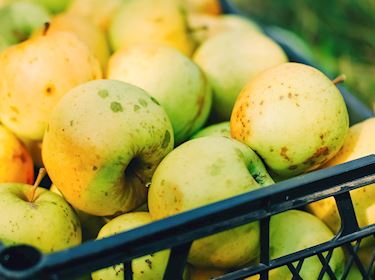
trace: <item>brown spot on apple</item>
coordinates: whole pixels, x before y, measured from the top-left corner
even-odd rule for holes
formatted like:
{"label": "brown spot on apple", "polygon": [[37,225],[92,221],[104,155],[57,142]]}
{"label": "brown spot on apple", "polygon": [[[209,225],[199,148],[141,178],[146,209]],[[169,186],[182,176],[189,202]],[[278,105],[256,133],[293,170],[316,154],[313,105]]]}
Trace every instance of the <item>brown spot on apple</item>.
{"label": "brown spot on apple", "polygon": [[55,90],[55,86],[52,84],[47,84],[45,88],[44,94],[47,96],[50,96],[54,94]]}
{"label": "brown spot on apple", "polygon": [[284,147],[281,148],[280,153],[280,154],[285,160],[290,161],[291,161],[291,160],[287,154],[288,150],[288,148],[284,146]]}

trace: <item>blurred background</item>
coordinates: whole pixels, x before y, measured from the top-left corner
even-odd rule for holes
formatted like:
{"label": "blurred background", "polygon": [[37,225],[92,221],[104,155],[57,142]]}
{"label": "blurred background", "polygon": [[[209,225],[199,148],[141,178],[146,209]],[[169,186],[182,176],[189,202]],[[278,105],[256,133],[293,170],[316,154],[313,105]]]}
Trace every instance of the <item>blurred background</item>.
{"label": "blurred background", "polygon": [[264,23],[273,24],[286,28],[294,32],[306,42],[315,61],[333,74],[346,74],[347,78],[345,83],[347,87],[371,108],[375,111],[375,0],[343,0],[337,1],[316,0],[312,1],[290,0],[277,1],[273,0],[231,0],[248,15]]}

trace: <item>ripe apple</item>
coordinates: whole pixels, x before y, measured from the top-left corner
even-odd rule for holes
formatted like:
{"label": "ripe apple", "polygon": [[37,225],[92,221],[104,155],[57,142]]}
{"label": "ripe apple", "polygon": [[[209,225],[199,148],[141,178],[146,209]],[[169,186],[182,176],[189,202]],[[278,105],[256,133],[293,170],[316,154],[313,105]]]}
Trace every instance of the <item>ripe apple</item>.
{"label": "ripe apple", "polygon": [[226,137],[231,138],[230,131],[230,123],[228,122],[221,122],[223,123],[214,124],[203,129],[199,131],[190,138],[193,139],[208,136],[222,136]]}
{"label": "ripe apple", "polygon": [[180,0],[183,6],[189,14],[190,13],[202,13],[206,14],[217,15],[221,14],[221,8],[220,1],[218,0]]}
{"label": "ripe apple", "polygon": [[53,32],[53,33],[36,37],[9,48],[0,53],[0,116],[1,122],[15,133],[19,137],[37,141],[42,139],[51,110],[66,92],[78,84],[101,77],[101,69],[97,60],[87,47],[74,35],[64,32]]}
{"label": "ripe apple", "polygon": [[271,68],[258,75],[248,83],[239,96],[234,107],[230,123],[232,137],[248,145],[261,157],[272,172],[280,179],[284,179],[313,170],[329,160],[339,151],[343,144],[348,131],[349,121],[347,109],[342,96],[333,82],[328,79],[325,75],[313,67],[296,63],[286,63]]}
{"label": "ripe apple", "polygon": [[[160,219],[241,194],[272,184],[273,180],[268,174],[258,156],[247,146],[235,140],[222,137],[203,137],[186,142],[175,149],[160,163],[153,176],[148,196],[149,210],[153,219]],[[259,247],[259,228],[258,223],[254,222],[201,239],[193,243],[189,256],[189,262],[195,266],[202,267],[210,267],[222,269],[239,267],[257,258]]]}
{"label": "ripe apple", "polygon": [[[341,150],[328,162],[322,167],[325,168],[360,158],[371,154],[375,154],[375,118],[371,118],[350,127],[348,135]],[[360,227],[370,225],[375,223],[375,184],[374,184],[357,189],[350,192],[358,222]],[[338,232],[341,225],[340,217],[338,211],[334,198],[329,198],[312,203],[308,206],[308,210],[327,224],[333,232]]]}
{"label": "ripe apple", "polygon": [[[84,241],[91,240],[96,238],[100,230],[106,223],[106,222],[103,217],[99,217],[91,215],[79,210],[80,209],[74,209],[80,221],[82,232],[82,240]],[[53,185],[50,187],[50,191],[55,193],[63,197],[62,193],[60,192],[56,186],[57,185]]]}
{"label": "ripe apple", "polygon": [[122,0],[105,0],[107,1],[99,0],[73,0],[69,7],[67,11],[68,13],[84,17],[96,25],[104,31],[107,31],[110,25],[112,18],[115,13],[119,8],[124,1]]}
{"label": "ripe apple", "polygon": [[[297,210],[290,210],[272,217],[270,223],[270,258],[274,259],[326,242],[334,238],[333,234],[325,224],[314,216],[305,212]],[[303,279],[319,279],[319,275],[322,268],[322,264],[317,256],[312,256],[304,260],[300,274]],[[329,264],[337,279],[341,279],[345,266],[345,258],[342,248],[335,248]],[[270,271],[269,276],[270,279],[292,279],[293,277],[287,266],[283,266]],[[260,279],[259,274],[245,279],[249,280],[255,280]],[[325,277],[329,278],[326,273]]]}
{"label": "ripe apple", "polygon": [[15,182],[22,183],[31,184],[34,180],[34,171],[33,162],[30,155],[26,149],[13,133],[2,125],[0,125],[0,183],[10,182],[17,183]]}
{"label": "ripe apple", "polygon": [[187,17],[189,29],[191,30],[191,36],[198,44],[202,44],[206,40],[217,35],[225,32],[236,31],[240,31],[253,32],[258,34],[262,32],[261,31],[258,25],[249,19],[235,14],[231,15],[230,14],[226,15],[215,16],[207,14],[195,13],[190,13]]}
{"label": "ripe apple", "polygon": [[208,79],[213,89],[213,104],[212,108],[213,118],[217,121],[229,121],[235,101],[243,87],[247,84],[248,80],[260,72],[270,67],[286,62],[287,58],[282,49],[270,39],[264,35],[251,31],[241,31],[226,32],[213,37],[205,41],[196,51],[193,58],[196,63],[202,68]]}
{"label": "ripe apple", "polygon": [[[132,263],[133,277],[135,280],[146,279],[162,280],[164,272],[168,262],[170,251],[168,250],[164,250],[152,254],[135,259]],[[106,224],[100,231],[98,235],[98,240],[115,234],[133,229],[147,224],[152,222],[152,220],[149,213],[145,212],[134,212],[130,213],[124,214],[115,218]],[[124,279],[124,268],[122,264],[116,265],[109,268],[103,269],[93,273],[91,278],[94,280],[106,279],[107,280]]]}
{"label": "ripe apple", "polygon": [[109,58],[110,53],[109,48],[106,37],[103,31],[98,27],[89,21],[82,17],[77,15],[69,14],[60,14],[53,18],[48,29],[48,33],[55,32],[70,32],[74,34],[81,40],[86,44],[99,61],[103,70],[105,69]]}
{"label": "ripe apple", "polygon": [[9,3],[0,8],[0,36],[4,42],[3,44],[7,46],[19,43],[29,38],[34,30],[38,29],[44,26],[44,24],[50,20],[50,17],[47,11],[41,6],[36,3],[31,3],[22,1],[24,2],[15,2]]}
{"label": "ripe apple", "polygon": [[0,208],[2,212],[7,214],[2,215],[0,219],[0,241],[7,245],[22,244],[32,245],[46,253],[60,250],[77,245],[81,243],[81,228],[78,218],[73,210],[65,200],[60,196],[45,189],[36,187],[41,179],[39,179],[34,186],[18,183],[6,183],[0,184]]}
{"label": "ripe apple", "polygon": [[173,149],[173,131],[168,117],[163,109],[143,90],[137,87],[120,81],[108,80],[98,80],[85,83],[75,88],[63,97],[52,113],[43,141],[42,156],[44,164],[53,183],[57,185],[67,201],[77,208],[87,213],[97,216],[106,216],[129,211],[141,205],[146,199],[147,186],[156,167],[165,155]]}
{"label": "ripe apple", "polygon": [[114,79],[123,81],[140,87],[144,89],[149,93],[163,106],[171,121],[173,128],[176,144],[180,144],[187,139],[195,132],[203,126],[209,114],[211,106],[211,90],[204,75],[197,65],[188,58],[178,51],[170,47],[155,45],[139,45],[116,52],[110,59],[107,75],[109,79]]}
{"label": "ripe apple", "polygon": [[152,8],[149,0],[128,0],[123,3],[118,12],[114,15],[111,26],[109,30],[109,37],[112,47],[115,51],[124,48],[140,43],[157,43],[176,48],[186,55],[190,55],[193,50],[193,43],[188,35],[185,14],[176,0],[156,0],[152,1]]}

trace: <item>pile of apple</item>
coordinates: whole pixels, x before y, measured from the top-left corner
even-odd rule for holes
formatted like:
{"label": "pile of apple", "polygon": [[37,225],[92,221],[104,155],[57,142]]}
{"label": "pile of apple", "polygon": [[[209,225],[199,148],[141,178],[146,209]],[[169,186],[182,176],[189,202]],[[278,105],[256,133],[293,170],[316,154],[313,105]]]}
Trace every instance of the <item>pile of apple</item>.
{"label": "pile of apple", "polygon": [[[290,62],[282,49],[262,33],[255,23],[236,15],[221,15],[219,1],[177,0],[22,0],[1,0],[0,6],[0,208],[3,213],[0,219],[0,241],[6,245],[30,244],[47,253],[75,246],[89,239],[102,238],[198,207],[261,188],[304,173],[349,161],[375,152],[375,117],[349,128],[347,108],[336,84],[315,68]],[[255,222],[195,241],[189,254],[185,279],[207,279],[258,261],[260,241],[259,224]],[[270,228],[270,258],[276,258],[331,240],[340,229],[340,220],[333,197],[308,205],[309,212],[291,210],[272,217]],[[132,264],[135,279],[161,279],[168,261],[169,249],[134,260]],[[363,226],[375,223],[375,186],[371,185],[351,192],[359,224]],[[305,260],[300,274],[305,279],[317,279],[322,265],[316,256]],[[123,266],[119,265],[92,273],[92,279],[123,279]],[[344,250],[336,248],[329,264],[338,279],[342,276],[345,263]],[[34,166],[45,168],[53,184],[50,190],[39,186],[42,175],[34,182]],[[291,279],[291,274],[286,266],[270,272],[270,279]],[[369,239],[362,247],[364,259],[374,252],[374,244]]]}

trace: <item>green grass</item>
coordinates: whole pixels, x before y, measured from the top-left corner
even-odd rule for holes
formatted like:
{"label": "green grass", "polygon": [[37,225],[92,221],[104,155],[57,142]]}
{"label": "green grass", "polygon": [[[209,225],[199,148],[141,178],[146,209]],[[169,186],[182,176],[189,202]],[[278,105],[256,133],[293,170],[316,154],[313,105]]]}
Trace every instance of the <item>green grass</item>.
{"label": "green grass", "polygon": [[350,0],[334,1],[316,0],[312,1],[290,0],[232,0],[251,16],[265,23],[275,24],[293,31],[306,41],[311,48],[316,61],[326,69],[333,73],[344,73],[347,77],[346,86],[370,107],[375,109],[375,0]]}

